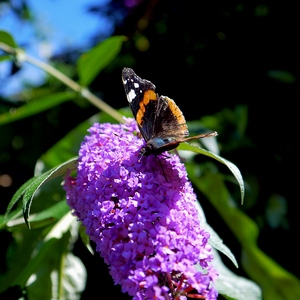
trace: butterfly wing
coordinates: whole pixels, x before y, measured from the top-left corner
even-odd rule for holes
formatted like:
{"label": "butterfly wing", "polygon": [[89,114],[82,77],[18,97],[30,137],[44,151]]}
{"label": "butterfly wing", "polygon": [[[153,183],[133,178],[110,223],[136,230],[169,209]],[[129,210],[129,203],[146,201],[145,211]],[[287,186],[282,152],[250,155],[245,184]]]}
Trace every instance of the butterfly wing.
{"label": "butterfly wing", "polygon": [[122,72],[122,78],[124,86],[128,101],[141,133],[144,139],[147,141],[150,139],[153,134],[153,127],[155,126],[153,121],[155,118],[158,102],[158,97],[155,91],[155,85],[149,81],[141,78],[135,74],[133,70],[129,68],[124,68]]}
{"label": "butterfly wing", "polygon": [[156,113],[154,121],[154,129],[151,138],[172,138],[179,142],[187,136],[189,135],[188,127],[187,126],[186,121],[181,111],[174,101],[168,97],[164,96],[159,96],[158,103]]}
{"label": "butterfly wing", "polygon": [[122,72],[122,78],[128,101],[139,128],[142,135],[146,142],[146,146],[141,149],[142,155],[156,154],[157,155],[167,150],[171,150],[177,147],[182,142],[194,139],[203,138],[218,135],[214,132],[202,134],[192,137],[188,137],[189,133],[185,118],[179,108],[172,99],[165,96],[158,96],[155,92],[155,85],[149,81],[141,78],[135,74],[133,70],[129,68],[124,68]]}

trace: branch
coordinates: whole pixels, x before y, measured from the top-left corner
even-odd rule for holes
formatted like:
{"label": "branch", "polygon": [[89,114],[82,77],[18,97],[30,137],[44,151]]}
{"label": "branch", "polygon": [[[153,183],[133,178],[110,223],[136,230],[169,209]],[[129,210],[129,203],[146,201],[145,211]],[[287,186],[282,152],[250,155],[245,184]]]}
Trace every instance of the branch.
{"label": "branch", "polygon": [[122,123],[124,123],[124,120],[121,114],[98,97],[89,91],[88,88],[82,86],[67,76],[50,65],[35,58],[25,53],[25,51],[19,48],[14,48],[0,41],[0,49],[8,53],[13,55],[17,61],[22,62],[26,62],[30,63],[43,70],[49,74],[55,77],[73,90],[81,94],[81,96],[88,100],[88,101],[101,110],[112,116],[113,118]]}

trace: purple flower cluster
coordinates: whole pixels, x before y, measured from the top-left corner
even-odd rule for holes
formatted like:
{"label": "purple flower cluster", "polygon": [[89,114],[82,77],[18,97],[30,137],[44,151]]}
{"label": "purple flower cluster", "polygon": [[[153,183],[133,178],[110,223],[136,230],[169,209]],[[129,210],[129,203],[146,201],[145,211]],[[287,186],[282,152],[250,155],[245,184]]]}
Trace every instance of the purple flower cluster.
{"label": "purple flower cluster", "polygon": [[87,233],[97,246],[97,250],[109,266],[110,272],[116,284],[121,284],[123,292],[127,292],[134,299],[185,299],[192,295],[202,299],[217,299],[217,292],[213,285],[213,281],[218,276],[214,268],[209,264],[212,260],[211,248],[208,244],[209,234],[201,228],[195,204],[196,198],[186,173],[184,165],[180,163],[178,156],[167,153],[159,156],[152,155],[141,157],[139,152],[145,141],[132,133],[139,131],[134,120],[128,119],[126,124],[122,125],[104,124],[95,124],[89,129],[90,135],[86,137],[80,148],[78,169],[76,178],[66,176],[64,187],[67,193],[67,201],[74,213],[86,228]]}

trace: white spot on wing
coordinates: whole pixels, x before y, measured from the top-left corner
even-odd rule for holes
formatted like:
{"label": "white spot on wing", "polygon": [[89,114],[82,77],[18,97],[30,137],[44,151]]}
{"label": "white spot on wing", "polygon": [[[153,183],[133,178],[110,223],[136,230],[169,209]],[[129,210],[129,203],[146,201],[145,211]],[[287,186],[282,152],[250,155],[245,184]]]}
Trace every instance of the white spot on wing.
{"label": "white spot on wing", "polygon": [[139,88],[139,84],[136,82],[135,81],[134,86],[136,89]]}
{"label": "white spot on wing", "polygon": [[132,101],[136,96],[136,94],[134,90],[132,88],[129,93],[127,95],[128,102],[131,103]]}

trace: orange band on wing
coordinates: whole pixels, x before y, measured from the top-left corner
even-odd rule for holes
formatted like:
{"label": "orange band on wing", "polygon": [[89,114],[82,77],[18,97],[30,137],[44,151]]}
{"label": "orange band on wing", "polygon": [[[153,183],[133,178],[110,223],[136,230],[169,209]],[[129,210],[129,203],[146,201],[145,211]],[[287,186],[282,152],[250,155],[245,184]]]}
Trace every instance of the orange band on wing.
{"label": "orange band on wing", "polygon": [[145,91],[143,98],[143,100],[140,104],[141,107],[142,102],[144,106],[148,104],[150,100],[157,100],[157,96],[155,92],[152,90],[149,90]]}
{"label": "orange band on wing", "polygon": [[150,101],[154,101],[157,100],[157,96],[155,92],[152,90],[148,90],[144,93],[142,101],[139,104],[140,108],[137,113],[136,118],[137,123],[141,126],[142,126],[143,118],[145,113],[146,107]]}
{"label": "orange band on wing", "polygon": [[175,115],[178,121],[178,124],[181,125],[186,125],[186,121],[184,117],[182,112],[181,111],[178,107],[173,100],[167,97],[166,97],[170,109],[173,114],[174,115]]}

